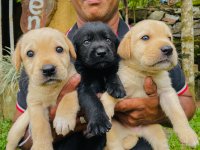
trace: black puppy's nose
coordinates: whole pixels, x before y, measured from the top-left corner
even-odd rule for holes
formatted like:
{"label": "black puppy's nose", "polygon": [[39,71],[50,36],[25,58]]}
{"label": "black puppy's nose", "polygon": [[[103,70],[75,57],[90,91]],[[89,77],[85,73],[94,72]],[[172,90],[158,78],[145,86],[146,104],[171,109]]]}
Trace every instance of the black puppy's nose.
{"label": "black puppy's nose", "polygon": [[165,55],[170,56],[172,54],[173,48],[170,46],[163,46],[161,49],[162,53]]}
{"label": "black puppy's nose", "polygon": [[104,57],[107,53],[106,49],[100,48],[99,47],[96,51],[96,56],[99,57]]}
{"label": "black puppy's nose", "polygon": [[46,64],[48,65],[44,65],[42,68],[42,71],[43,75],[49,77],[47,76],[51,76],[55,74],[56,72],[56,67],[55,66],[51,64]]}

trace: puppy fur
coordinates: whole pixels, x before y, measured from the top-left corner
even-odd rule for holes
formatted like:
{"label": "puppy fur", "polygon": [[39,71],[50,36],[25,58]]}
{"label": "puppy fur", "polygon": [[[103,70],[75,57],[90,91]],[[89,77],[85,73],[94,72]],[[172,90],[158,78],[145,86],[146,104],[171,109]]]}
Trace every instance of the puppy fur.
{"label": "puppy fur", "polygon": [[[174,90],[171,85],[171,81],[168,74],[168,70],[177,64],[177,53],[175,48],[172,42],[172,35],[167,25],[162,22],[158,21],[149,20],[145,20],[140,22],[130,29],[130,30],[125,36],[118,48],[118,52],[122,59],[120,63],[118,74],[123,84],[128,98],[141,97],[148,97],[145,92],[143,88],[144,82],[145,77],[150,76],[152,77],[157,86],[157,91],[159,95],[160,101],[160,105],[166,115],[170,120],[173,126],[173,128],[182,143],[186,144],[192,147],[194,147],[198,144],[198,140],[197,136],[190,126],[183,110],[179,102],[178,96]],[[137,143],[138,137],[143,137],[152,145],[153,149],[158,150],[164,150],[169,149],[166,137],[162,128],[160,124],[155,124],[144,126],[134,127],[136,128],[126,127],[123,126],[118,122],[114,120],[112,122],[112,128],[108,134],[107,132],[107,150],[124,150],[131,149]],[[101,98],[104,107],[109,109],[105,110],[107,114],[110,118],[114,115],[114,107],[118,100],[112,97],[108,93],[104,93]]]}
{"label": "puppy fur", "polygon": [[[22,38],[18,41],[13,57],[13,61],[18,71],[22,62],[29,79],[28,91],[27,100],[28,109],[19,117],[10,130],[8,136],[7,150],[15,150],[19,141],[23,136],[28,125],[30,120],[31,131],[32,135],[33,145],[31,149],[36,150],[52,150],[52,140],[51,130],[48,118],[48,109],[46,108],[56,104],[56,100],[60,92],[63,87],[67,82],[72,75],[76,73],[74,66],[70,62],[70,57],[69,53],[71,53],[72,57],[76,58],[76,54],[73,46],[71,42],[66,38],[64,34],[54,29],[48,28],[42,28],[38,29],[32,30],[22,36]],[[77,93],[75,91],[65,95],[59,103],[54,121],[54,126],[58,134],[66,135],[69,131],[74,129],[76,121],[76,115],[79,109]]]}
{"label": "puppy fur", "polygon": [[75,64],[75,69],[76,67],[77,72],[81,74],[81,80],[80,84],[78,88],[78,97],[80,106],[83,111],[88,122],[87,129],[85,133],[87,137],[91,137],[96,135],[100,135],[105,133],[111,128],[111,124],[106,114],[102,104],[99,99],[95,94],[100,93],[107,91],[112,96],[117,98],[121,98],[125,96],[125,91],[117,74],[116,73],[118,70],[119,57],[117,53],[117,49],[119,44],[119,40],[109,27],[105,24],[100,22],[88,22],[83,27],[78,30],[73,39],[73,43],[76,49],[77,57]]}

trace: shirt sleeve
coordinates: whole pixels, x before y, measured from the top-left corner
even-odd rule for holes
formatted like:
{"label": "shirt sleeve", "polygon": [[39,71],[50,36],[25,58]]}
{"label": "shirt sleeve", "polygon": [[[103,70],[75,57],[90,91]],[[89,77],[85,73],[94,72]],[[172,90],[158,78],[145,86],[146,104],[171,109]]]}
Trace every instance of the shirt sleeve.
{"label": "shirt sleeve", "polygon": [[169,74],[171,78],[172,84],[172,86],[176,91],[179,96],[183,94],[187,89],[188,87],[185,81],[185,77],[183,72],[179,64],[178,65],[174,67],[174,68],[169,71]]}
{"label": "shirt sleeve", "polygon": [[17,95],[17,100],[16,107],[20,112],[24,112],[27,107],[27,101],[26,101],[28,89],[28,77],[24,70],[24,68],[21,73],[21,74],[19,82],[19,89]]}

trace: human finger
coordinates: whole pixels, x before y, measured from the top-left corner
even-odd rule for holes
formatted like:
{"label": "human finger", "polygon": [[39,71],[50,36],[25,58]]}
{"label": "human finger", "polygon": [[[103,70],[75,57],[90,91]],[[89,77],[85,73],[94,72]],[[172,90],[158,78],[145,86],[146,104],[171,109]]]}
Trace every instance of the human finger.
{"label": "human finger", "polygon": [[80,74],[77,74],[73,75],[62,89],[57,99],[59,102],[62,98],[66,93],[74,91],[80,82],[81,78]]}
{"label": "human finger", "polygon": [[140,125],[140,119],[133,119],[131,116],[124,113],[116,113],[115,117],[119,122],[125,126],[136,126]]}
{"label": "human finger", "polygon": [[125,99],[118,102],[115,106],[115,111],[126,112],[126,111],[130,111],[135,109],[140,110],[144,108],[144,104],[143,100],[145,99],[141,98],[136,98],[132,99],[132,98],[130,99]]}
{"label": "human finger", "polygon": [[147,95],[150,96],[156,96],[157,94],[157,87],[155,83],[152,79],[152,78],[148,76],[148,77],[145,78],[144,85],[144,89]]}

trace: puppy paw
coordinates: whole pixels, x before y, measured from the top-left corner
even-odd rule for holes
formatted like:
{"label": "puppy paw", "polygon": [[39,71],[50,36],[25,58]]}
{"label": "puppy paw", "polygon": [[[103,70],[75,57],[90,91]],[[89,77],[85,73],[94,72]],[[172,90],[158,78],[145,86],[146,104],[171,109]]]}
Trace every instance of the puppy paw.
{"label": "puppy paw", "polygon": [[55,129],[57,134],[59,135],[62,134],[64,136],[69,133],[69,132],[74,130],[76,122],[75,123],[75,119],[72,119],[70,120],[63,117],[56,117],[53,122],[53,125]]}
{"label": "puppy paw", "polygon": [[184,128],[183,132],[177,132],[177,134],[179,138],[182,143],[187,145],[191,147],[195,147],[199,144],[198,139],[198,137],[196,133],[189,127],[186,129]]}
{"label": "puppy paw", "polygon": [[87,129],[84,133],[88,139],[89,138],[90,138],[97,135],[101,135],[104,134],[110,130],[112,125],[111,124],[108,117],[107,116],[107,115],[102,113],[102,114],[97,115],[92,119],[88,122]]}
{"label": "puppy paw", "polygon": [[115,98],[122,98],[126,96],[126,93],[124,87],[122,85],[113,83],[108,83],[106,88],[108,93]]}

